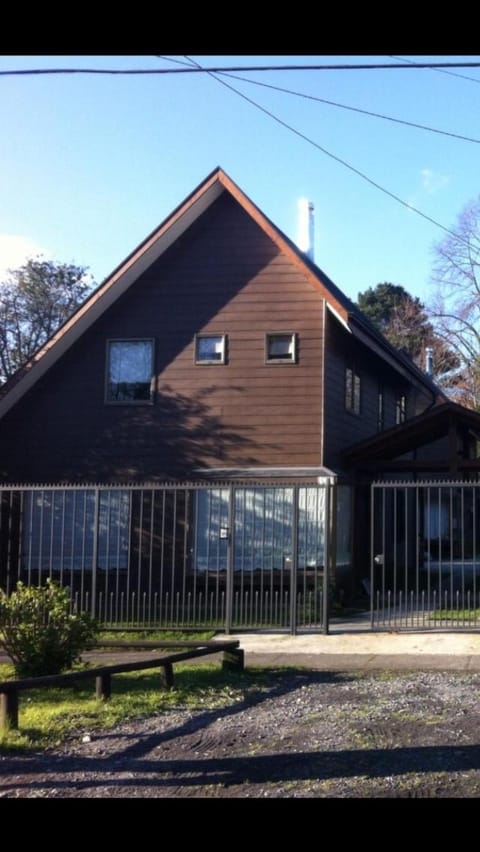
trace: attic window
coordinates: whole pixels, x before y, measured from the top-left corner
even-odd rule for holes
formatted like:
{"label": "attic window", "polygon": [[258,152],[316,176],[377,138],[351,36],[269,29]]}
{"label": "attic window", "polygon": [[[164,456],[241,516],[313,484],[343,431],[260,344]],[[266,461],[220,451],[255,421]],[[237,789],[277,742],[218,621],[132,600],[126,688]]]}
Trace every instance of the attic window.
{"label": "attic window", "polygon": [[204,334],[198,334],[195,339],[195,364],[225,364],[226,358],[226,335]]}
{"label": "attic window", "polygon": [[266,335],[265,350],[266,363],[296,363],[296,335],[293,333],[269,333]]}
{"label": "attic window", "polygon": [[107,366],[106,403],[129,403],[138,404],[151,402],[153,397],[153,361],[154,341],[149,339],[135,340],[112,340],[107,343]]}

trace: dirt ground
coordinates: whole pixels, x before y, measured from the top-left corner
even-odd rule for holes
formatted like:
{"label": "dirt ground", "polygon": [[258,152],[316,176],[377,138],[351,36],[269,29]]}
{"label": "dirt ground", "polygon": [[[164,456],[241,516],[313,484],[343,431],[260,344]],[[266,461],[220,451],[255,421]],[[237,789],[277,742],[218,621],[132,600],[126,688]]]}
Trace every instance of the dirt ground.
{"label": "dirt ground", "polygon": [[278,671],[269,687],[220,710],[194,711],[181,707],[104,732],[84,732],[73,737],[61,747],[46,752],[16,756],[0,753],[0,798],[153,798],[176,797],[266,798],[480,797],[480,705],[478,699],[480,675],[448,672],[381,673],[287,672]]}

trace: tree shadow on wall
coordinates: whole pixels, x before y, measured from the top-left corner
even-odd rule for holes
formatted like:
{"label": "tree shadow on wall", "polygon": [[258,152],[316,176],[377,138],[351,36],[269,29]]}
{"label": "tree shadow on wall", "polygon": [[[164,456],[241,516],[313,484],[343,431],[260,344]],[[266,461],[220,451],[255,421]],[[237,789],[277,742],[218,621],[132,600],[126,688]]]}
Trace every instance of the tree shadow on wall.
{"label": "tree shadow on wall", "polygon": [[[242,422],[241,413],[235,426],[224,424],[220,408],[214,404],[215,386],[202,389],[191,396],[172,392],[167,385],[152,406],[120,406],[115,409],[115,424],[92,437],[90,445],[84,446],[81,459],[61,460],[62,471],[69,467],[71,480],[86,480],[86,467],[91,481],[160,481],[168,479],[190,479],[198,477],[197,470],[202,468],[251,466],[264,464],[265,454],[280,450],[278,443],[255,440],[255,428]],[[243,387],[229,387],[229,393],[237,393],[240,400]]]}

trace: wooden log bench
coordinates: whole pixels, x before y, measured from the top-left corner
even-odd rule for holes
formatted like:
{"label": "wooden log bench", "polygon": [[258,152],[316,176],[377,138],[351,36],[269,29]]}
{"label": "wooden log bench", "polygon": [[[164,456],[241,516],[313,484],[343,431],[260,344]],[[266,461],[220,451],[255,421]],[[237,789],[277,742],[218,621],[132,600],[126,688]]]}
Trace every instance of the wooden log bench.
{"label": "wooden log bench", "polygon": [[[157,657],[135,661],[124,662],[56,675],[52,675],[0,682],[0,730],[5,728],[18,729],[18,721],[19,693],[30,689],[71,686],[75,682],[95,679],[95,698],[105,700],[111,697],[111,679],[114,674],[157,668],[161,669],[159,683],[161,688],[170,689],[174,684],[173,664],[180,662],[221,652],[223,656],[222,665],[224,669],[244,670],[244,652],[238,640],[197,642],[187,640],[189,646],[184,650]],[[182,647],[186,642],[154,642],[154,647]],[[135,643],[128,642],[123,644],[132,647]]]}

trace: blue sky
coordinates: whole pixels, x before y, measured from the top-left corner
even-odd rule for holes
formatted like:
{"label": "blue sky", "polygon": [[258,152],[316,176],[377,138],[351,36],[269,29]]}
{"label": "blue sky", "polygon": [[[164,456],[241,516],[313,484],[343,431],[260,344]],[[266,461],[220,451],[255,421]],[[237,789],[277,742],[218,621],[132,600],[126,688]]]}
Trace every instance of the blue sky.
{"label": "blue sky", "polygon": [[[297,239],[297,199],[307,196],[315,205],[315,261],[350,298],[384,280],[397,283],[427,302],[433,291],[430,282],[434,245],[445,235],[441,229],[402,206],[205,74],[175,74],[144,76],[51,75],[0,77],[0,108],[5,124],[0,139],[0,270],[18,266],[28,254],[86,266],[99,284],[218,164],[291,239]],[[223,78],[288,124],[427,215],[451,229],[465,204],[478,195],[479,144],[409,127],[239,81]],[[480,68],[450,70],[476,81],[428,69],[392,70],[244,72],[247,78],[480,140]],[[181,68],[177,63],[153,56],[2,56],[0,70],[34,68]],[[201,65],[220,65],[397,62],[387,56],[193,56]],[[480,61],[478,56],[410,56],[411,61]]]}

